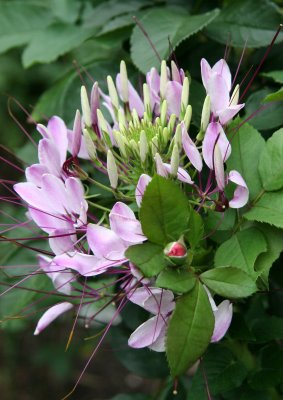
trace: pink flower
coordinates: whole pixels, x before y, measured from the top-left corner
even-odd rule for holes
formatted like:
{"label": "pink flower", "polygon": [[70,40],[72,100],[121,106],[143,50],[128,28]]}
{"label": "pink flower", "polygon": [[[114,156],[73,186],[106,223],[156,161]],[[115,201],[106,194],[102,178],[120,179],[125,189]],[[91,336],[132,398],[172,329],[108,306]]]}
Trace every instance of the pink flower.
{"label": "pink flower", "polygon": [[223,59],[220,60],[211,68],[207,61],[203,58],[201,61],[201,72],[203,84],[205,88],[207,93],[210,97],[211,103],[211,110],[214,116],[215,117],[219,118],[219,122],[224,125],[228,122],[243,108],[245,104],[234,104],[234,100],[232,97],[230,100],[230,93],[232,84],[231,81],[231,73],[227,64],[225,60]]}
{"label": "pink flower", "polygon": [[34,335],[38,335],[42,331],[51,323],[57,318],[64,313],[72,309],[74,305],[68,302],[62,302],[53,306],[46,311],[39,320],[37,324],[36,328],[34,332]]}

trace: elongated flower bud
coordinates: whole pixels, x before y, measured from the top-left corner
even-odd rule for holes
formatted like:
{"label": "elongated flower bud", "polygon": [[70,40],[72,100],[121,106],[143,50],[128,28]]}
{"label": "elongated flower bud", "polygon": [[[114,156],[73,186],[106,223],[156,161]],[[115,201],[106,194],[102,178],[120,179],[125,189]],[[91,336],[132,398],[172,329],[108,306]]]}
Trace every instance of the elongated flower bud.
{"label": "elongated flower bud", "polygon": [[210,97],[211,96],[207,95],[204,102],[202,110],[201,121],[201,129],[204,133],[205,132],[209,123],[210,119],[211,107],[211,102]]}
{"label": "elongated flower bud", "polygon": [[86,148],[89,156],[92,161],[97,161],[97,157],[96,148],[94,143],[87,129],[84,129],[83,132],[83,134],[85,141]]}
{"label": "elongated flower bud", "polygon": [[160,94],[162,99],[166,98],[165,97],[166,92],[166,88],[168,80],[167,69],[166,62],[164,59],[161,64],[160,84]]}
{"label": "elongated flower bud", "polygon": [[82,111],[84,122],[87,127],[91,127],[92,126],[91,111],[88,97],[87,92],[85,86],[82,86],[81,89],[81,103]]}
{"label": "elongated flower bud", "polygon": [[191,122],[192,114],[192,106],[190,105],[188,105],[186,109],[185,115],[184,118],[184,122],[187,130],[188,130]]}
{"label": "elongated flower bud", "polygon": [[159,141],[157,136],[154,136],[151,141],[151,149],[153,157],[154,157],[159,150]]}
{"label": "elongated flower bud", "polygon": [[126,120],[125,118],[125,114],[123,110],[121,109],[119,109],[118,114],[118,118],[119,126],[120,130],[123,130],[127,128]]}
{"label": "elongated flower bud", "polygon": [[92,88],[90,101],[91,113],[92,122],[93,124],[97,124],[97,110],[99,107],[100,106],[99,102],[100,94],[99,96],[99,91],[98,82],[95,82]]}
{"label": "elongated flower bud", "polygon": [[180,159],[179,154],[179,149],[177,145],[175,144],[174,144],[172,153],[171,158],[171,175],[176,176],[178,171]]}
{"label": "elongated flower bud", "polygon": [[176,128],[176,130],[174,138],[174,144],[175,144],[179,147],[177,148],[181,148],[182,144],[182,135],[181,126],[179,123]]}
{"label": "elongated flower bud", "polygon": [[174,81],[178,81],[176,82],[181,83],[180,73],[178,68],[176,64],[172,59],[171,62],[171,68],[172,80]]}
{"label": "elongated flower bud", "polygon": [[180,117],[182,118],[188,105],[189,97],[189,81],[188,77],[185,77],[183,82],[181,98],[181,108]]}
{"label": "elongated flower bud", "polygon": [[240,87],[238,83],[235,87],[235,88],[232,94],[230,104],[231,106],[238,105],[239,97],[239,95]]}
{"label": "elongated flower bud", "polygon": [[108,133],[108,130],[106,121],[100,109],[98,109],[97,112],[98,123],[101,130],[104,132]]}
{"label": "elongated flower bud", "polygon": [[118,184],[118,173],[117,166],[115,160],[115,159],[111,150],[108,150],[107,155],[107,170],[110,183],[111,187],[114,189],[116,189]]}
{"label": "elongated flower bud", "polygon": [[126,147],[127,141],[123,135],[118,131],[114,130],[113,133],[114,138],[121,153],[124,157],[126,157],[128,156],[126,151]]}
{"label": "elongated flower bud", "polygon": [[76,111],[76,113],[73,128],[73,138],[71,148],[71,153],[73,157],[76,157],[78,154],[80,150],[82,134],[81,129],[81,116],[79,110]]}
{"label": "elongated flower bud", "polygon": [[128,81],[127,70],[125,62],[122,60],[120,64],[120,68],[121,86],[121,92],[122,98],[125,103],[128,103],[129,99]]}
{"label": "elongated flower bud", "polygon": [[219,189],[222,191],[224,190],[225,184],[224,167],[223,160],[220,149],[218,143],[216,143],[214,147],[214,152],[213,156],[214,160],[214,169],[216,181]]}
{"label": "elongated flower bud", "polygon": [[111,76],[107,76],[107,80],[108,90],[112,105],[117,111],[119,108],[119,103],[117,91],[112,78]]}
{"label": "elongated flower bud", "polygon": [[148,86],[145,82],[143,85],[143,93],[144,105],[146,114],[151,118],[152,114],[151,109],[151,105],[150,94]]}
{"label": "elongated flower bud", "polygon": [[142,163],[144,163],[146,159],[146,157],[148,153],[148,144],[146,134],[144,130],[143,130],[140,135],[140,140],[139,144],[140,156]]}
{"label": "elongated flower bud", "polygon": [[162,127],[163,126],[165,126],[167,117],[167,102],[165,99],[162,103],[161,108],[160,119]]}
{"label": "elongated flower bud", "polygon": [[174,129],[175,124],[176,120],[176,116],[175,114],[171,114],[169,120],[168,124],[167,127],[168,125],[168,130],[170,134],[171,135]]}

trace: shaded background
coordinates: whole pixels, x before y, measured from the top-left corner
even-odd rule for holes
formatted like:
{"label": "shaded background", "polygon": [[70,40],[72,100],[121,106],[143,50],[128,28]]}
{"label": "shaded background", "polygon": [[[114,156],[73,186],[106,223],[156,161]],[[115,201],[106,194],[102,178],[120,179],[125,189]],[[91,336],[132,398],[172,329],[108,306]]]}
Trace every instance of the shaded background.
{"label": "shaded background", "polygon": [[[237,81],[241,82],[251,66],[259,64],[282,18],[283,1],[247,0],[236,1],[132,0],[125,2],[111,1],[55,0],[0,1],[0,129],[1,141],[0,156],[22,168],[36,160],[36,153],[23,132],[24,128],[36,138],[34,122],[44,122],[54,114],[61,116],[71,128],[76,108],[80,108],[79,91],[83,82],[90,90],[93,80],[98,80],[101,87],[105,88],[106,75],[118,73],[121,58],[127,62],[130,78],[138,84],[151,65],[158,67],[159,62],[144,35],[134,23],[133,15],[138,17],[162,58],[172,57],[192,76],[191,101],[196,125],[200,115],[204,92],[200,82],[200,60],[203,56],[212,64],[224,55],[226,44],[230,43],[228,60],[232,71],[236,71],[243,47],[247,40],[247,47]],[[68,319],[56,323],[39,337],[33,338],[34,326],[40,312],[33,308],[30,317],[23,320],[6,319],[33,302],[36,294],[18,289],[2,297],[0,301],[0,395],[2,400],[59,399],[71,389],[95,345],[95,340],[85,341],[86,333],[85,328],[77,328],[71,347],[65,353],[65,348],[72,322]],[[187,391],[188,381],[181,382],[178,396],[172,396],[172,382],[166,380],[167,370],[165,357],[148,352],[130,351],[126,344],[128,333],[139,324],[139,318],[129,310],[121,329],[116,328],[97,354],[72,399],[109,399],[121,392],[153,394],[155,399],[202,399],[200,391]],[[249,116],[261,106],[261,102],[267,94],[280,90],[283,83],[283,38],[281,34],[245,98],[246,103],[245,116]],[[253,399],[262,400],[277,399],[271,388],[282,385],[282,376],[271,379],[257,391],[255,384],[248,387],[244,376],[234,372],[234,386],[228,386],[224,396],[219,394],[224,389],[214,389],[215,399]],[[250,121],[266,138],[283,124],[282,103],[274,103],[265,111],[261,112]],[[0,265],[35,264],[35,255],[4,243],[0,243]],[[274,314],[282,317],[283,301],[280,293],[275,292],[268,296],[257,297],[251,302],[243,305],[243,309],[249,309],[251,316],[261,312],[264,303],[268,302]],[[21,171],[2,159],[0,179],[21,180]],[[1,224],[12,223],[11,217],[20,219],[23,211],[1,203]],[[46,288],[48,278],[40,277],[37,281],[31,282],[29,287]],[[114,398],[117,400],[148,399],[153,397],[131,394]],[[281,279],[279,260],[274,268],[274,288]],[[10,280],[5,271],[0,269],[0,279],[4,290]],[[270,352],[279,353],[279,341],[265,346],[272,346]],[[282,352],[280,358],[272,363],[282,369]],[[12,275],[22,275],[22,269],[13,269]],[[244,323],[236,319],[235,326],[243,329]],[[241,386],[245,397],[240,397],[236,388]],[[2,180],[1,195],[5,196],[7,192]],[[242,84],[243,89],[251,77]],[[97,331],[93,328],[90,335]]]}

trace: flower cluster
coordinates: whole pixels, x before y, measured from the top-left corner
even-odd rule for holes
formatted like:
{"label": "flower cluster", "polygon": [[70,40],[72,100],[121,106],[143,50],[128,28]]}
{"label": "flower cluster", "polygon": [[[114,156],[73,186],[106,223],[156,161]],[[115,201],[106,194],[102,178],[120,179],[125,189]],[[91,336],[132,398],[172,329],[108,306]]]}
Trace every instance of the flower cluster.
{"label": "flower cluster", "polygon": [[[207,211],[225,212],[229,208],[241,208],[248,202],[249,190],[238,170],[225,171],[224,165],[231,153],[231,146],[227,135],[229,123],[245,104],[238,104],[240,86],[236,85],[231,95],[232,80],[229,68],[225,60],[220,60],[212,68],[204,58],[201,62],[202,81],[206,92],[199,128],[194,120],[192,107],[189,103],[190,91],[190,78],[172,62],[170,69],[163,60],[160,74],[154,67],[147,73],[141,96],[128,79],[126,65],[122,60],[115,84],[111,77],[107,76],[108,94],[103,93],[96,81],[89,98],[85,86],[81,90],[82,114],[77,110],[72,131],[68,130],[64,122],[57,116],[52,117],[46,126],[39,124],[36,129],[43,136],[38,145],[38,163],[26,168],[26,182],[16,184],[13,189],[28,207],[27,217],[48,235],[53,257],[39,256],[39,268],[51,279],[56,290],[66,295],[66,301],[56,304],[45,312],[38,322],[35,334],[39,333],[61,314],[73,309],[82,315],[84,303],[78,304],[72,300],[72,294],[82,282],[82,276],[90,285],[84,287],[87,307],[102,298],[99,290],[91,288],[91,283],[98,275],[115,277],[114,290],[109,296],[109,303],[116,306],[108,322],[112,324],[127,301],[133,303],[154,315],[137,328],[129,338],[129,346],[136,348],[148,347],[155,351],[166,351],[167,328],[182,297],[189,296],[197,281],[209,306],[214,320],[209,336],[209,342],[217,342],[225,335],[232,318],[232,302],[224,299],[217,307],[212,293],[199,278],[199,272],[203,268],[187,231],[194,233],[190,216],[184,230],[167,231],[167,227],[173,226],[169,209],[162,214],[165,239],[153,239],[148,233],[151,221],[145,217],[150,195],[160,198],[161,205],[168,200],[169,191],[164,199],[154,185],[157,176],[162,177],[161,183],[166,188],[166,180],[180,192],[180,197],[195,219],[203,220]],[[191,284],[185,289],[174,284],[175,274],[190,274]],[[111,192],[107,204],[100,201],[102,195],[92,194],[99,188],[104,193]],[[164,283],[159,277],[165,270],[171,278]],[[149,245],[157,252],[142,260],[145,253],[150,250]],[[199,237],[198,248],[202,249],[205,238]],[[95,312],[88,319],[94,319]],[[138,255],[133,257],[133,249]],[[111,208],[106,207],[112,201]]]}

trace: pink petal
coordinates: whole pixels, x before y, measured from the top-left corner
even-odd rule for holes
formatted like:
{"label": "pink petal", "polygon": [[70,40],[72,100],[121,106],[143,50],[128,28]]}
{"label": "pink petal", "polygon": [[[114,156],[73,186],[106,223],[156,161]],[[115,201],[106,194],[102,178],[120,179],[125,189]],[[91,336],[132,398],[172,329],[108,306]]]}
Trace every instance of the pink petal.
{"label": "pink petal", "polygon": [[138,327],[131,335],[128,341],[129,346],[136,348],[143,348],[152,345],[158,338],[165,324],[164,319],[160,316],[156,316],[151,318]]}
{"label": "pink petal", "polygon": [[218,109],[217,113],[218,117],[221,124],[224,125],[228,123],[245,105],[246,104],[237,104],[239,105],[230,106],[225,109],[219,111]]}
{"label": "pink petal", "polygon": [[62,314],[68,311],[74,307],[71,303],[67,302],[63,302],[56,305],[48,309],[42,316],[38,322],[38,323],[35,330],[34,335],[37,335],[42,331],[52,322],[58,317]]}
{"label": "pink petal", "polygon": [[214,149],[214,168],[215,176],[218,188],[222,191],[224,190],[225,185],[225,181],[224,166],[222,156],[217,142]]}
{"label": "pink petal", "polygon": [[141,206],[142,199],[146,188],[149,183],[152,179],[149,175],[145,174],[142,174],[139,179],[138,183],[136,187],[135,194],[136,202],[139,207]]}
{"label": "pink petal", "polygon": [[152,295],[145,300],[143,306],[145,309],[153,314],[159,314],[166,315],[172,311],[174,310],[175,306],[174,298],[174,294],[170,290],[166,290],[162,289],[159,293],[156,293],[152,292]]}
{"label": "pink petal", "polygon": [[73,274],[67,270],[61,268],[61,267],[54,263],[52,259],[48,257],[40,255],[38,256],[39,264],[41,268],[53,282],[55,288],[60,292],[69,295],[72,289],[71,282],[75,279]]}
{"label": "pink petal", "polygon": [[213,113],[217,116],[218,116],[218,111],[221,110],[225,109],[230,106],[229,105],[230,100],[229,89],[228,89],[224,78],[220,75],[214,73],[210,79],[209,79],[207,88],[207,92],[210,97],[211,103],[211,109]]}
{"label": "pink petal", "polygon": [[99,258],[109,259],[111,261],[115,261],[120,259],[124,259],[124,253],[127,247],[117,234],[110,229],[98,225],[92,224],[88,224],[87,229],[87,240],[89,245],[95,256]]}
{"label": "pink petal", "polygon": [[202,169],[203,165],[201,156],[195,144],[191,139],[186,129],[184,122],[182,120],[181,124],[182,136],[182,142],[184,150],[188,158],[194,167],[200,172]]}
{"label": "pink petal", "polygon": [[27,168],[26,167],[25,173],[27,181],[30,182],[34,183],[36,186],[41,187],[42,183],[42,175],[49,172],[46,166],[44,165],[38,164],[34,164]]}
{"label": "pink petal", "polygon": [[[184,183],[193,184],[193,182],[189,174],[183,168],[179,167],[177,173],[177,179]],[[163,163],[164,169],[167,171],[167,177],[170,172],[171,174],[171,165],[166,163]]]}
{"label": "pink petal", "polygon": [[48,233],[52,233],[55,229],[61,229],[72,230],[73,228],[73,224],[62,216],[56,215],[53,214],[53,210],[48,212],[39,210],[31,208],[29,208],[29,212],[32,219],[33,219],[37,226],[38,226],[44,231]]}
{"label": "pink petal", "polygon": [[166,338],[167,326],[168,325],[164,324],[163,328],[162,328],[158,337],[152,345],[148,346],[149,348],[150,349],[157,352],[164,352],[166,349]]}
{"label": "pink petal", "polygon": [[82,206],[87,210],[88,206],[88,205],[84,198],[84,188],[80,180],[76,178],[72,177],[66,179],[65,183],[67,196],[68,198],[68,207],[70,211],[76,214],[80,214]]}
{"label": "pink petal", "polygon": [[231,88],[231,84],[232,80],[231,77],[231,73],[229,67],[227,63],[224,59],[220,59],[212,68],[212,72],[214,72],[222,76],[225,81],[228,90],[230,93]]}
{"label": "pink petal", "polygon": [[37,209],[48,212],[53,212],[52,204],[44,197],[42,193],[43,193],[41,189],[40,189],[32,183],[30,182],[24,182],[14,185],[14,189],[17,194],[30,206]]}
{"label": "pink petal", "polygon": [[76,252],[68,254],[63,254],[54,258],[54,262],[58,265],[65,268],[69,268],[76,271],[83,276],[94,276],[105,272],[108,268],[117,264],[107,260],[97,258],[96,256]]}
{"label": "pink petal", "polygon": [[[154,158],[156,163],[156,168],[157,174],[161,176],[166,177],[168,176],[168,173],[171,173],[171,168],[170,164],[167,164],[163,163],[161,158],[159,154],[157,153],[156,153]],[[166,166],[169,166],[169,171],[168,169]]]}
{"label": "pink petal", "polygon": [[53,175],[49,174],[45,174],[42,178],[42,196],[50,205],[54,211],[59,214],[66,215],[68,210],[68,206],[69,198],[68,198],[64,183],[63,184],[62,180]]}
{"label": "pink petal", "polygon": [[39,141],[38,148],[38,157],[41,165],[44,165],[48,170],[48,172],[56,176],[60,176],[61,174],[61,168],[62,164],[60,158],[60,154],[56,145],[48,139],[43,139]]}
{"label": "pink petal", "polygon": [[216,140],[218,145],[224,162],[227,160],[231,153],[231,146],[229,142],[221,125],[217,122],[211,122],[208,126],[204,137],[203,144],[202,148],[203,158],[208,167],[213,171],[213,156]]}
{"label": "pink petal", "polygon": [[214,311],[215,320],[215,324],[213,334],[211,340],[211,342],[217,342],[221,340],[223,338],[227,331],[231,323],[233,313],[233,309],[232,304],[228,300],[224,300],[218,307],[217,311]]}
{"label": "pink petal", "polygon": [[134,243],[140,243],[146,239],[142,232],[141,225],[139,221],[136,218],[132,210],[128,206],[121,202],[116,202],[111,211],[109,216],[111,229],[122,239],[127,242]]}
{"label": "pink petal", "polygon": [[249,196],[249,190],[246,184],[246,183],[242,177],[237,171],[233,170],[229,172],[228,179],[228,180],[236,184],[237,186],[236,190],[235,190],[233,199],[229,201],[229,206],[232,208],[240,208],[244,206],[248,202]]}
{"label": "pink petal", "polygon": [[202,81],[205,88],[207,90],[209,80],[210,80],[212,74],[212,70],[209,64],[206,59],[202,58],[201,63],[201,71]]}
{"label": "pink petal", "polygon": [[50,137],[51,138],[53,143],[56,145],[60,155],[61,164],[63,164],[66,159],[66,155],[68,146],[67,129],[66,125],[62,119],[56,116],[53,116],[49,121],[47,127]]}
{"label": "pink petal", "polygon": [[77,156],[80,150],[81,144],[82,135],[81,124],[81,116],[79,111],[77,110],[75,117],[72,135],[71,152],[72,156],[75,157]]}
{"label": "pink petal", "polygon": [[50,235],[49,242],[50,247],[54,253],[54,254],[59,255],[64,253],[69,252],[74,250],[74,244],[77,238],[74,229],[70,230],[64,229],[57,229],[53,231],[52,231]]}
{"label": "pink petal", "polygon": [[168,113],[170,114],[174,114],[177,116],[179,116],[181,109],[181,103],[182,85],[179,83],[175,81],[169,81],[166,86],[165,98],[167,101],[168,109]]}

